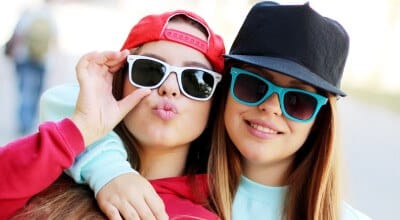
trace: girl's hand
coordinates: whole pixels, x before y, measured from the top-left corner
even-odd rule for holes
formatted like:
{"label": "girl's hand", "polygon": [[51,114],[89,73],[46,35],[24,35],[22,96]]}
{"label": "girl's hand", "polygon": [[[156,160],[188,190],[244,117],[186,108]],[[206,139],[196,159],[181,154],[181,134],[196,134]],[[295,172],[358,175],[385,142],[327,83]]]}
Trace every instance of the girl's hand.
{"label": "girl's hand", "polygon": [[149,182],[143,177],[135,173],[128,173],[117,177],[104,186],[98,193],[96,198],[100,208],[108,218],[114,220],[130,219],[161,220],[166,220],[168,219],[163,202]]}
{"label": "girl's hand", "polygon": [[80,86],[80,90],[76,106],[75,111],[71,118],[80,130],[87,146],[113,129],[123,118],[142,98],[150,93],[150,89],[138,89],[118,102],[112,94],[112,88],[113,74],[119,71],[129,53],[128,49],[120,52],[92,52],[85,55],[80,59],[76,67],[77,77]]}

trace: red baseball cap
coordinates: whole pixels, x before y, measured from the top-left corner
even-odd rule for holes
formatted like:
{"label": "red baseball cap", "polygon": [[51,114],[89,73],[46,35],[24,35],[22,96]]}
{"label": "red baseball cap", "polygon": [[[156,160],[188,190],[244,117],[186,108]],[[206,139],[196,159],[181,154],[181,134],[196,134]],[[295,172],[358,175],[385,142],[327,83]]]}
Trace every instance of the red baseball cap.
{"label": "red baseball cap", "polygon": [[[121,49],[122,50],[127,49],[131,49],[152,41],[165,40],[176,42],[193,48],[203,53],[217,72],[223,72],[225,49],[223,39],[218,35],[214,33],[203,18],[192,12],[181,10],[174,11],[168,12],[161,14],[144,16],[131,30]],[[207,41],[201,39],[191,34],[174,29],[168,28],[167,27],[169,20],[178,15],[183,15],[201,24],[208,32],[208,37]]]}

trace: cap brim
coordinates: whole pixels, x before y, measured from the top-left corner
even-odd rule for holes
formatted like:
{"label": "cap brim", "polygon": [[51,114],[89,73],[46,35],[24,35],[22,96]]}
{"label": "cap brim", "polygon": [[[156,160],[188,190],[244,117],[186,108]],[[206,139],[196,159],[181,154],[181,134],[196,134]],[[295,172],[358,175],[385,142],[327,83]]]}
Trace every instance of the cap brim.
{"label": "cap brim", "polygon": [[341,96],[346,96],[345,93],[329,83],[325,80],[309,70],[303,66],[297,63],[290,60],[274,57],[263,56],[243,55],[238,55],[228,54],[223,56],[226,58],[232,59],[247,63],[265,68],[282,73],[289,76],[305,82],[316,87]]}

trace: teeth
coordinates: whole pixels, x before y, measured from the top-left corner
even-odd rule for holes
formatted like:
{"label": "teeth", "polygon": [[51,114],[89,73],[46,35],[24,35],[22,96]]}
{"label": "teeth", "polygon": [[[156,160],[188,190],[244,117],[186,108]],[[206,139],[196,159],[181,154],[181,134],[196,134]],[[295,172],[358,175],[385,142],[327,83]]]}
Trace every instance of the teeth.
{"label": "teeth", "polygon": [[275,134],[279,133],[278,132],[269,128],[261,126],[261,125],[254,124],[250,124],[251,127],[257,130],[265,133]]}

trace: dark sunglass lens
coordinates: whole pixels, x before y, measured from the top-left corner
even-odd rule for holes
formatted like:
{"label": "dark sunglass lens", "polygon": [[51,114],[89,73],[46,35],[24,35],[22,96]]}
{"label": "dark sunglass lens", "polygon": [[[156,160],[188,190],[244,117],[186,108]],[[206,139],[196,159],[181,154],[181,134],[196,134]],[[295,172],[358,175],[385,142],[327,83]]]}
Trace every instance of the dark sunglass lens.
{"label": "dark sunglass lens", "polygon": [[236,80],[234,86],[234,95],[239,99],[246,102],[253,103],[254,103],[261,100],[264,96],[268,90],[268,85],[259,79],[255,77],[248,75],[244,74],[241,74],[237,75]]}
{"label": "dark sunglass lens", "polygon": [[201,98],[207,98],[211,95],[213,87],[214,87],[214,79],[212,75],[211,74],[201,70],[191,69],[187,69],[182,72],[182,80],[181,78],[183,90],[190,95],[194,97]]}
{"label": "dark sunglass lens", "polygon": [[284,100],[284,104],[286,112],[293,117],[302,120],[306,120],[310,118],[313,114],[316,108],[317,104],[317,100],[313,97],[310,95],[304,93],[298,92],[287,92],[285,95]]}
{"label": "dark sunglass lens", "polygon": [[155,61],[143,59],[138,59],[133,63],[132,70],[132,81],[139,85],[149,87],[157,85],[161,80],[165,74],[165,66],[162,64]]}

